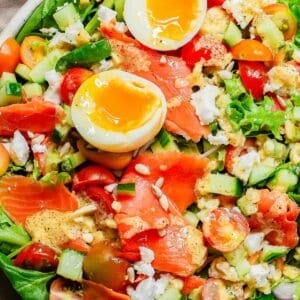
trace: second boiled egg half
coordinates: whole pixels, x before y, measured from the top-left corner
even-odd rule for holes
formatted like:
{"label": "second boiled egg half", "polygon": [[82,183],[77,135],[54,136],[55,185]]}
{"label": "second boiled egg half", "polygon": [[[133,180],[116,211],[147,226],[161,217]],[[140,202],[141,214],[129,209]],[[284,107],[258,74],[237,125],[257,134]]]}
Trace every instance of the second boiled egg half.
{"label": "second boiled egg half", "polygon": [[126,0],[124,10],[124,16],[127,26],[134,37],[139,41],[150,48],[162,51],[175,50],[181,47],[192,39],[199,31],[204,21],[207,8],[207,0]]}
{"label": "second boiled egg half", "polygon": [[81,136],[89,143],[93,146],[101,150],[118,153],[131,151],[137,149],[151,140],[159,131],[163,125],[166,117],[167,107],[164,95],[160,89],[153,83],[138,76],[119,70],[111,70],[94,75],[83,83],[77,92],[72,102],[71,113],[74,124]]}

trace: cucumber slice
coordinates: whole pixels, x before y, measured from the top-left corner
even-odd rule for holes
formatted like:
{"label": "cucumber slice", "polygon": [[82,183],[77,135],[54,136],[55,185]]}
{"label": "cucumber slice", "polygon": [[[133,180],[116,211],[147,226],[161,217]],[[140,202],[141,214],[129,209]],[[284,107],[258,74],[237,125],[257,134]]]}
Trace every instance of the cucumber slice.
{"label": "cucumber slice", "polygon": [[196,185],[196,191],[201,195],[206,195],[211,193],[214,194],[218,194],[227,196],[240,197],[242,194],[242,190],[243,186],[241,181],[237,178],[226,174],[208,174],[208,175],[198,181]]}
{"label": "cucumber slice", "polygon": [[80,153],[82,152],[78,152],[71,154],[71,155],[60,163],[60,167],[61,171],[66,172],[70,172],[82,164],[86,161],[86,158]]}
{"label": "cucumber slice", "polygon": [[274,49],[278,49],[279,48],[283,45],[284,41],[284,37],[283,33],[279,30],[275,23],[269,17],[265,16],[257,19],[256,24],[256,30],[258,34],[261,38],[265,44],[267,44],[270,48]]}
{"label": "cucumber slice", "polygon": [[264,165],[260,165],[255,167],[251,171],[248,183],[249,186],[253,186],[267,179],[273,175],[276,168]]}
{"label": "cucumber slice", "polygon": [[166,130],[162,129],[159,134],[158,133],[157,139],[154,144],[151,145],[151,148],[152,152],[157,153],[167,151],[174,151],[178,152],[180,151],[175,141],[175,138],[169,133]]}
{"label": "cucumber slice", "polygon": [[238,43],[242,40],[242,33],[235,23],[231,22],[230,22],[224,34],[224,36],[223,38],[225,42],[228,46],[232,47]]}
{"label": "cucumber slice", "polygon": [[0,80],[0,88],[4,86],[5,84],[9,82],[13,82],[15,83],[17,82],[15,74],[6,72],[3,72],[1,77]]}
{"label": "cucumber slice", "polygon": [[289,249],[288,247],[281,246],[265,245],[262,252],[262,257],[261,257],[264,262],[269,262],[276,259],[286,255],[288,253]]}
{"label": "cucumber slice", "polygon": [[80,20],[80,16],[77,11],[75,7],[72,3],[68,3],[70,4],[65,5],[54,14],[53,17],[59,27],[60,30],[64,31],[67,29],[66,28]]}
{"label": "cucumber slice", "polygon": [[275,174],[273,178],[267,183],[267,187],[271,189],[272,190],[276,190],[284,193],[293,191],[296,187],[298,182],[298,176],[292,171],[288,169],[279,169]]}
{"label": "cucumber slice", "polygon": [[61,276],[68,279],[75,281],[79,281],[82,279],[82,275],[83,271],[82,270],[83,266],[84,256],[82,253],[69,249],[65,249],[62,253],[59,260],[59,264],[56,273]]}
{"label": "cucumber slice", "polygon": [[31,98],[41,96],[43,95],[43,88],[40,84],[36,83],[27,83],[23,85],[23,89],[25,93],[27,98]]}
{"label": "cucumber slice", "polygon": [[21,77],[22,78],[28,81],[31,81],[31,79],[30,75],[31,69],[27,66],[24,64],[20,64],[22,63],[18,64],[15,70],[15,73]]}
{"label": "cucumber slice", "polygon": [[176,288],[172,287],[168,288],[167,288],[163,294],[157,299],[160,300],[181,300],[182,298],[182,296],[180,292]]}
{"label": "cucumber slice", "polygon": [[63,56],[64,52],[60,50],[55,50],[50,53],[37,64],[31,71],[29,75],[34,83],[41,83],[45,82],[45,73],[55,68],[55,66],[58,60]]}
{"label": "cucumber slice", "polygon": [[133,196],[135,193],[135,183],[127,183],[123,184],[118,184],[117,189],[117,194],[120,196]]}
{"label": "cucumber slice", "polygon": [[7,82],[1,87],[0,92],[0,106],[5,106],[11,104],[17,103],[21,101],[22,99],[22,85],[16,82]]}

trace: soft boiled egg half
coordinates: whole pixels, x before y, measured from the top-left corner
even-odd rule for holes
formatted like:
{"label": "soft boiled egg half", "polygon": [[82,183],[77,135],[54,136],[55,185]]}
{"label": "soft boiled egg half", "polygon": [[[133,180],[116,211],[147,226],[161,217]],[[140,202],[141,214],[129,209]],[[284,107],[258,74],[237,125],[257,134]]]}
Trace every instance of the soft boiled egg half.
{"label": "soft boiled egg half", "polygon": [[203,24],[207,8],[207,0],[126,0],[124,10],[124,16],[127,26],[134,37],[143,44],[150,48],[162,51],[175,50],[181,47],[192,39],[198,32]]}
{"label": "soft boiled egg half", "polygon": [[118,153],[131,151],[137,149],[151,140],[159,131],[162,127],[166,118],[167,106],[164,95],[160,89],[153,83],[138,76],[119,70],[112,70],[97,74],[86,80],[81,86],[77,92],[72,102],[71,113],[74,124],[81,136],[89,143],[93,146],[101,150]]}

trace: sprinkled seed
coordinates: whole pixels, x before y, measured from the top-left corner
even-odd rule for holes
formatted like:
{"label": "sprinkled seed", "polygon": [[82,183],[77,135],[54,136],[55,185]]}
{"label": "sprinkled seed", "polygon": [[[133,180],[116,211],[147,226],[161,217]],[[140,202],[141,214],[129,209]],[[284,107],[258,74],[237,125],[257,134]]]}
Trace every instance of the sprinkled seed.
{"label": "sprinkled seed", "polygon": [[169,207],[169,204],[167,196],[163,194],[159,199],[160,204],[165,211],[167,211]]}
{"label": "sprinkled seed", "polygon": [[112,208],[117,212],[119,212],[120,211],[122,207],[121,208],[121,203],[117,201],[113,201],[112,204]]}
{"label": "sprinkled seed", "polygon": [[165,165],[160,165],[160,167],[159,167],[161,171],[166,171],[167,170],[167,166]]}
{"label": "sprinkled seed", "polygon": [[89,244],[93,242],[94,238],[92,234],[90,233],[82,233],[82,237],[85,242]]}
{"label": "sprinkled seed", "polygon": [[149,167],[143,164],[136,164],[135,167],[135,171],[142,175],[150,175],[150,171]]}
{"label": "sprinkled seed", "polygon": [[162,64],[166,64],[167,62],[166,56],[162,55],[160,59],[160,63]]}
{"label": "sprinkled seed", "polygon": [[61,148],[59,152],[60,156],[62,157],[67,154],[70,150],[71,148],[71,144],[68,142],[64,144]]}
{"label": "sprinkled seed", "polygon": [[159,236],[163,237],[163,235],[164,237],[167,233],[166,229],[163,229],[158,231]]}
{"label": "sprinkled seed", "polygon": [[152,185],[152,188],[154,193],[156,197],[160,198],[163,194],[160,188],[156,185]]}
{"label": "sprinkled seed", "polygon": [[135,279],[135,272],[133,268],[131,267],[130,266],[127,270],[128,281],[131,283],[134,283]]}
{"label": "sprinkled seed", "polygon": [[114,191],[118,184],[117,183],[114,183],[104,186],[104,188],[107,192],[112,193]]}
{"label": "sprinkled seed", "polygon": [[155,187],[156,186],[160,188],[163,186],[164,182],[164,179],[165,178],[161,177],[160,178],[159,177],[155,183]]}

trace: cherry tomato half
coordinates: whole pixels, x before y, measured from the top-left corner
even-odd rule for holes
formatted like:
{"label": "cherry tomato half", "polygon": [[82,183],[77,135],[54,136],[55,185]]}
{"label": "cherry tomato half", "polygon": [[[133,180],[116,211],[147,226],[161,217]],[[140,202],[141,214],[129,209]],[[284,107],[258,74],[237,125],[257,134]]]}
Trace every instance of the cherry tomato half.
{"label": "cherry tomato half", "polygon": [[14,261],[14,264],[19,267],[27,269],[32,269],[42,271],[50,271],[55,270],[58,264],[58,261],[56,253],[53,249],[46,245],[39,243],[33,243],[23,249],[18,255]]}
{"label": "cherry tomato half", "polygon": [[8,38],[0,47],[0,76],[1,76],[3,72],[8,72],[13,73],[17,65],[20,61],[20,47],[18,43],[12,38]]}
{"label": "cherry tomato half", "polygon": [[271,50],[259,41],[250,39],[246,39],[241,41],[237,44],[231,49],[232,53],[234,59],[238,60],[253,61],[259,61],[266,62],[271,61],[273,60],[273,56]]}
{"label": "cherry tomato half", "polygon": [[61,97],[64,103],[69,104],[71,104],[74,96],[79,88],[83,82],[93,75],[94,74],[90,71],[86,69],[82,68],[73,68],[68,70],[66,74],[65,74],[61,85],[60,90]]}
{"label": "cherry tomato half", "polygon": [[114,175],[107,169],[99,165],[91,165],[86,167],[85,167],[75,174],[74,178],[73,179],[73,189],[76,191],[84,189],[88,186],[97,185],[106,185],[111,184],[116,182],[116,179]]}
{"label": "cherry tomato half", "polygon": [[29,67],[32,68],[44,58],[46,54],[46,40],[40,37],[36,36],[27,36],[23,41],[21,45],[21,61]]}
{"label": "cherry tomato half", "polygon": [[248,222],[246,218],[237,210],[220,207],[212,211],[204,221],[203,224],[203,233],[206,240],[210,246],[222,252],[227,252],[235,250],[246,237],[250,231]]}
{"label": "cherry tomato half", "polygon": [[91,250],[89,252],[85,258],[83,268],[86,275],[90,280],[100,283],[116,291],[121,291],[125,288],[127,270],[130,265],[127,261],[121,258],[117,257],[118,249],[112,245],[110,241],[102,241],[92,246]]}
{"label": "cherry tomato half", "polygon": [[268,15],[270,15],[272,20],[281,31],[283,32],[285,40],[291,40],[295,35],[297,31],[297,20],[287,5],[278,3],[275,3],[264,7],[264,12]]}
{"label": "cherry tomato half", "polygon": [[216,6],[222,6],[222,4],[223,4],[225,0],[208,0],[207,3],[208,8],[210,8]]}
{"label": "cherry tomato half", "polygon": [[244,86],[247,90],[252,95],[255,100],[259,100],[263,98],[264,92],[264,87],[268,79],[266,66],[262,63],[261,62],[239,61],[239,73],[241,77],[242,82]]}
{"label": "cherry tomato half", "polygon": [[114,213],[114,211],[112,208],[113,197],[111,193],[107,192],[103,187],[95,186],[89,186],[91,187],[87,187],[85,191],[86,191],[87,196],[94,201],[102,205],[104,209],[105,212],[110,213]]}
{"label": "cherry tomato half", "polygon": [[206,35],[200,36],[202,35],[197,35],[188,43],[182,48],[182,54],[181,52],[182,57],[185,61],[188,66],[193,67],[196,63],[201,61],[204,66],[215,66],[216,60],[220,59],[227,54],[227,50],[225,46],[218,40]]}

